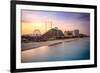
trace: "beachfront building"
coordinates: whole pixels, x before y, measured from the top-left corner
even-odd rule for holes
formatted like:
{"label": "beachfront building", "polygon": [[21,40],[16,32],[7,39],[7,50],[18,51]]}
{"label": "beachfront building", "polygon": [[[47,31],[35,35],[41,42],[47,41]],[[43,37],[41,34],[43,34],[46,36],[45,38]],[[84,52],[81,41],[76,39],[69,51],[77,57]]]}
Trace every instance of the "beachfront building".
{"label": "beachfront building", "polygon": [[75,37],[79,37],[79,30],[77,29],[73,31],[73,36]]}
{"label": "beachfront building", "polygon": [[59,29],[56,27],[53,28],[49,30],[41,36],[42,39],[49,40],[53,40],[59,38],[57,37],[61,37],[64,36],[63,32]]}
{"label": "beachfront building", "polygon": [[64,31],[64,36],[67,37],[68,36],[67,31]]}
{"label": "beachfront building", "polygon": [[64,31],[64,36],[67,37],[78,37],[79,35],[79,30],[77,29],[73,31]]}
{"label": "beachfront building", "polygon": [[64,31],[64,36],[67,37],[72,37],[73,35],[73,31]]}

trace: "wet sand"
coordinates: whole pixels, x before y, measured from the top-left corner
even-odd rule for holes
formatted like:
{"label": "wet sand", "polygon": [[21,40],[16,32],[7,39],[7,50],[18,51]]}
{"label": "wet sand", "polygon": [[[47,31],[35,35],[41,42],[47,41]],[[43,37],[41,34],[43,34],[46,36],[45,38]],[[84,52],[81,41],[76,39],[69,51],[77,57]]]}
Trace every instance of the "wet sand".
{"label": "wet sand", "polygon": [[74,39],[70,39],[58,40],[50,41],[40,42],[36,42],[26,43],[22,43],[21,47],[22,49],[21,50],[23,51],[31,49],[33,49],[43,46],[51,46],[63,43],[64,42],[69,42],[74,41],[79,39],[77,38],[72,38]]}

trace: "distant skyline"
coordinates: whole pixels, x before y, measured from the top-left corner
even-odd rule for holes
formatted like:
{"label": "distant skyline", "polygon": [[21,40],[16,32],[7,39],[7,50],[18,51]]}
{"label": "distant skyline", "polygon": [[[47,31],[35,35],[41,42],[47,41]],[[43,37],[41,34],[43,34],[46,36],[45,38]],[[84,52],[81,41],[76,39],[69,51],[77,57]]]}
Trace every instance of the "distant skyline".
{"label": "distant skyline", "polygon": [[[42,35],[44,33],[51,28],[51,24],[52,24],[52,28],[57,27],[64,32],[65,31],[71,31],[77,29],[79,29],[80,33],[81,33],[85,34],[90,35],[90,14],[88,13],[68,12],[49,11],[45,11],[31,10],[21,10],[21,17],[22,31],[22,35],[25,34],[32,34],[35,29],[39,29]],[[45,26],[46,25],[48,26]]]}

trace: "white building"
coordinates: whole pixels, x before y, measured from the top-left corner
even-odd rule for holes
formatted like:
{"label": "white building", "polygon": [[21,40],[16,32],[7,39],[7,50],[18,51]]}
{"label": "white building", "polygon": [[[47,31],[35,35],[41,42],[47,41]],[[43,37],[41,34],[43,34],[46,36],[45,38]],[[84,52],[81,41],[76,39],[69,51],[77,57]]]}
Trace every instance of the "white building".
{"label": "white building", "polygon": [[73,31],[73,36],[78,37],[79,35],[79,30],[77,29]]}

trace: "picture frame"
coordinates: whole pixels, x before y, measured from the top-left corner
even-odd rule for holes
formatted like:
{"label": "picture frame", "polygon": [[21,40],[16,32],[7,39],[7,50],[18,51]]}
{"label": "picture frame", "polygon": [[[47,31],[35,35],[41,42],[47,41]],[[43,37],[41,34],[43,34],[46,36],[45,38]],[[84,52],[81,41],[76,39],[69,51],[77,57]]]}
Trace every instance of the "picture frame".
{"label": "picture frame", "polygon": [[[97,67],[97,6],[91,5],[72,4],[56,3],[41,2],[27,1],[11,1],[11,38],[10,36],[11,44],[11,72],[22,72],[37,71],[54,70],[69,69],[73,69],[86,68]],[[45,28],[39,25],[39,18],[40,19],[45,19],[47,18],[50,19],[50,23],[47,19],[47,23],[53,24],[47,27],[53,28],[55,26],[58,28],[54,28],[58,30],[60,28],[63,31],[64,26],[62,29],[59,27],[61,27],[65,24],[62,25],[60,24],[56,26],[54,23],[55,20],[55,23],[61,20],[70,19],[69,21],[73,22],[72,20],[76,19],[74,22],[75,24],[75,21],[83,21],[87,24],[83,27],[87,27],[90,28],[86,31],[90,33],[89,34],[88,36],[80,34],[77,33],[80,31],[81,33],[81,29],[86,30],[86,29],[80,26],[79,27],[80,28],[78,32],[76,29],[76,32],[78,36],[69,36],[65,37],[65,35],[62,37],[58,37],[56,37],[56,40],[59,40],[59,38],[60,38],[60,41],[63,39],[64,40],[66,40],[66,38],[77,38],[85,37],[89,38],[89,51],[88,56],[84,57],[84,59],[81,55],[80,59],[76,54],[77,58],[73,58],[73,56],[67,56],[71,54],[70,53],[64,54],[63,59],[61,56],[60,58],[61,53],[60,55],[61,50],[54,52],[56,50],[53,50],[53,51],[54,53],[50,54],[50,53],[52,52],[48,52],[49,54],[49,56],[46,51],[45,57],[46,55],[46,61],[44,58],[44,53],[43,49],[45,48],[42,49],[43,53],[41,54],[39,53],[41,56],[43,54],[42,58],[37,56],[36,57],[36,61],[35,58],[29,61],[28,58],[30,57],[30,53],[32,55],[32,58],[36,56],[33,56],[33,53],[38,53],[39,52],[38,51],[33,52],[33,49],[32,52],[32,53],[30,52],[28,50],[26,47],[29,47],[29,50],[31,51],[30,47],[31,48],[33,48],[33,45],[24,47],[23,42],[27,44],[27,42],[30,43],[36,43],[36,45],[40,47],[41,40],[43,43],[41,43],[45,45],[41,45],[44,46],[48,43],[44,43],[52,40],[54,40],[53,43],[55,40],[55,39],[48,39],[48,38],[44,40],[39,39],[37,40],[26,41],[26,39],[23,40],[23,38],[22,34],[24,33],[24,29],[22,28],[26,25],[22,25],[24,21],[30,23],[32,18],[32,23],[34,23],[33,25],[36,23],[38,23],[38,26],[34,27],[36,26],[33,26],[33,28],[39,28],[39,30],[43,32],[41,29],[41,28]],[[77,26],[78,27],[76,22],[76,25],[74,25],[73,28],[69,28],[70,31],[70,29],[74,29],[74,27],[74,26]],[[50,29],[46,27],[46,31],[49,31]],[[36,36],[39,32],[37,29],[36,34]],[[39,48],[40,53],[41,52],[41,48]],[[36,20],[33,18],[37,18],[38,20]],[[27,28],[29,27],[29,25],[25,27]],[[68,22],[68,27],[69,27],[70,22],[69,24]],[[53,15],[55,16],[55,19],[52,18],[54,18]],[[85,50],[85,55],[87,54]],[[58,57],[55,53],[59,55]],[[46,17],[46,18],[43,18],[43,16]],[[51,46],[52,44],[48,44]],[[22,49],[23,47],[26,49]],[[52,50],[54,47],[51,48]],[[31,27],[29,28],[30,30],[31,28]],[[64,28],[67,29],[69,29],[68,28]],[[60,32],[59,30],[58,34]],[[66,16],[68,15],[69,17]],[[49,18],[48,17],[52,16]],[[52,35],[53,37],[53,32]],[[54,45],[55,45],[55,43],[53,44]],[[34,47],[37,48],[39,47]],[[44,39],[43,37],[42,39]],[[67,42],[69,42],[68,40]],[[52,43],[51,41],[50,43]],[[56,47],[58,47],[57,45]],[[64,47],[63,49],[65,49]],[[83,50],[82,48],[81,50]],[[60,52],[58,53],[56,52]],[[65,53],[64,51],[63,53]],[[33,15],[30,15],[31,14]],[[87,22],[89,23],[86,23]],[[42,33],[41,34],[42,36]],[[54,36],[55,38],[55,35]],[[78,41],[79,43],[79,40]],[[65,42],[67,41],[64,41]],[[84,48],[84,45],[83,46]]]}

